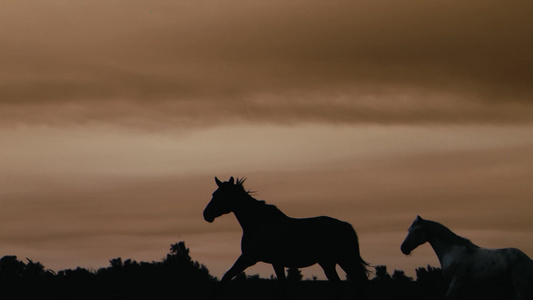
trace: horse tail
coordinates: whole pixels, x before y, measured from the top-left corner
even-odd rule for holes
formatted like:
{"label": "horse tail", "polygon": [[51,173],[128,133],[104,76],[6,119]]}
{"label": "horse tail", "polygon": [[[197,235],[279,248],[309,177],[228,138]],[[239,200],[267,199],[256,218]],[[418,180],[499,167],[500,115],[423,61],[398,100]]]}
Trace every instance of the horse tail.
{"label": "horse tail", "polygon": [[[350,255],[355,255],[357,261],[354,262],[355,266],[356,266],[356,270],[352,270],[354,274],[350,274],[351,277],[355,277],[354,280],[359,281],[368,281],[368,277],[371,273],[368,269],[371,265],[362,258],[360,251],[358,236],[354,228],[350,224],[350,232],[352,236],[351,240],[353,244],[351,248],[352,254]],[[352,252],[355,251],[355,253]]]}
{"label": "horse tail", "polygon": [[[358,238],[357,234],[355,234],[355,240],[357,244],[357,248],[356,246],[357,251],[357,255],[359,259],[359,264],[361,267],[362,271],[364,274],[364,279],[367,280],[368,280],[368,276],[369,276],[371,272],[368,269],[369,266],[370,268],[370,264],[363,259],[360,253],[360,249],[359,245]],[[355,230],[354,231],[355,233]]]}

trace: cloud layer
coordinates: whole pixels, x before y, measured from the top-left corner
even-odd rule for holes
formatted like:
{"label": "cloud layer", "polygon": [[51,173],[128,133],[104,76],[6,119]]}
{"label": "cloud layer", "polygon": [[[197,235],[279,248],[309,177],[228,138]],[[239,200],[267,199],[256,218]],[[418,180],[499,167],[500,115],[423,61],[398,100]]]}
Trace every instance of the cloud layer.
{"label": "cloud layer", "polygon": [[532,20],[526,15],[533,5],[526,1],[509,4],[487,1],[433,3],[414,1],[344,1],[332,2],[236,1],[224,4],[214,1],[198,3],[163,1],[153,4],[133,4],[127,1],[96,4],[51,2],[46,5],[12,2],[3,9],[0,26],[13,29],[2,33],[0,101],[2,124],[25,123],[116,122],[143,127],[153,125],[206,126],[229,122],[347,122],[410,123],[417,122],[460,123],[479,122],[515,123],[531,122],[533,91],[533,44],[530,31]]}

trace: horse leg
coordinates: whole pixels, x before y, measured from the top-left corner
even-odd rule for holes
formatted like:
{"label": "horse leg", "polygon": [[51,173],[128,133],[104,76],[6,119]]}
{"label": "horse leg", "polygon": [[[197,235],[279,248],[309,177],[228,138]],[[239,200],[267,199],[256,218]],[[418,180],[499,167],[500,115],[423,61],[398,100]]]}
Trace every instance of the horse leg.
{"label": "horse leg", "polygon": [[522,272],[517,272],[515,271],[512,277],[513,284],[515,296],[515,299],[518,300],[533,299],[533,263],[529,266],[525,266]]}
{"label": "horse leg", "polygon": [[364,269],[359,265],[355,262],[351,261],[350,262],[344,261],[339,263],[340,267],[345,271],[354,288],[354,292],[357,299],[363,299],[365,298],[368,281],[367,275]]}
{"label": "horse leg", "polygon": [[445,298],[446,299],[457,299],[457,295],[459,290],[461,289],[463,285],[461,281],[457,277],[453,277],[446,293]]}
{"label": "horse leg", "polygon": [[256,261],[249,258],[243,254],[236,260],[236,261],[232,267],[225,273],[221,280],[222,283],[227,282],[229,281],[237,275],[244,271],[247,268],[251,266],[255,265]]}
{"label": "horse leg", "polygon": [[520,287],[515,287],[515,299],[518,300],[523,300],[530,299],[525,295],[527,294],[526,291],[527,290],[525,286],[518,286]]}
{"label": "horse leg", "polygon": [[236,261],[232,267],[225,273],[221,280],[221,285],[217,293],[218,294],[227,287],[228,283],[236,276],[242,272],[247,268],[255,264],[257,261],[251,259],[243,254],[241,254],[241,255]]}
{"label": "horse leg", "polygon": [[518,300],[522,300],[531,299],[533,296],[533,280],[527,278],[527,275],[526,278],[520,278],[517,283],[516,280],[514,284],[515,299]]}
{"label": "horse leg", "polygon": [[282,299],[288,299],[288,291],[286,278],[285,273],[285,269],[283,265],[276,264],[272,264],[277,277],[281,292],[282,296]]}
{"label": "horse leg", "polygon": [[340,299],[341,291],[341,281],[336,270],[336,264],[334,263],[319,263],[319,264],[323,269],[327,278],[332,284],[335,291],[334,290],[335,299]]}

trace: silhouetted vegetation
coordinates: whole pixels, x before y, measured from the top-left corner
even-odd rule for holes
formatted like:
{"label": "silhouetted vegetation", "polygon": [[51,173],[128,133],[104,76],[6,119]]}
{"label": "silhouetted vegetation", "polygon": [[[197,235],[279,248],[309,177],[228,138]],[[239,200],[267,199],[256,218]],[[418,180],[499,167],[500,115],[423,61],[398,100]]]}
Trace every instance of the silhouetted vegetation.
{"label": "silhouetted vegetation", "polygon": [[289,282],[294,282],[301,281],[303,278],[303,276],[298,268],[288,268],[287,271],[287,277],[286,277]]}
{"label": "silhouetted vegetation", "polygon": [[5,256],[0,259],[0,294],[3,299],[34,299],[48,296],[60,299],[160,299],[167,296],[175,295],[192,294],[205,298],[212,292],[217,278],[210,275],[206,267],[190,257],[189,250],[183,241],[172,245],[169,253],[162,261],[140,262],[130,259],[115,258],[110,260],[110,266],[94,270],[89,270],[79,267],[72,269],[62,270],[56,273],[50,270],[46,270],[42,264],[27,259],[27,263],[18,260],[16,256]]}
{"label": "silhouetted vegetation", "polygon": [[[35,299],[49,297],[56,299],[176,299],[213,299],[220,284],[217,278],[213,277],[205,266],[191,258],[189,250],[183,241],[170,246],[169,254],[160,261],[140,262],[130,259],[114,258],[109,261],[109,266],[95,270],[90,270],[80,267],[55,272],[46,268],[40,263],[27,258],[23,261],[14,256],[5,256],[0,259],[0,296],[4,299]],[[442,299],[448,285],[442,274],[441,269],[429,266],[416,269],[416,280],[405,275],[402,270],[394,270],[390,276],[386,266],[378,265],[369,283],[367,298],[372,300],[383,299]],[[262,278],[258,275],[246,275],[243,271],[232,281],[227,289],[216,296],[215,299],[278,299],[280,288],[274,276]],[[290,267],[287,271],[289,295],[296,299],[329,299],[331,295],[331,286],[328,281],[313,279],[304,279],[299,269]],[[509,287],[494,285],[473,287],[463,292],[466,298],[509,299]],[[353,299],[349,281],[343,281],[344,299]]]}

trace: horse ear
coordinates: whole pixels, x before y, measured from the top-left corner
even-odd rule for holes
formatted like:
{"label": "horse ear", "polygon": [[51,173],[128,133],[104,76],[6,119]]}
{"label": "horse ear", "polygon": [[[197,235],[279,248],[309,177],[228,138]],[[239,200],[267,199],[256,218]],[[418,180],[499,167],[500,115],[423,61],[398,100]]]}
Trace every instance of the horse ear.
{"label": "horse ear", "polygon": [[234,183],[234,179],[235,178],[231,177],[230,176],[229,183],[233,185]]}
{"label": "horse ear", "polygon": [[219,188],[222,184],[222,182],[216,177],[215,176],[215,181],[218,187],[219,185]]}
{"label": "horse ear", "polygon": [[416,221],[422,221],[423,220],[418,214],[415,220]]}

